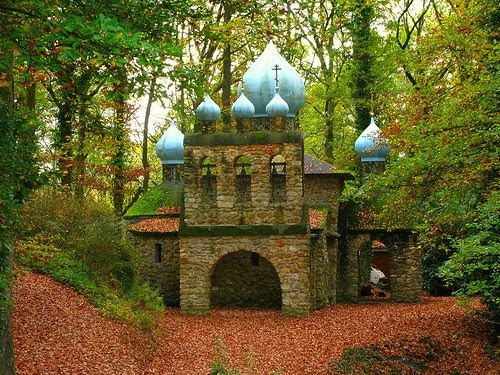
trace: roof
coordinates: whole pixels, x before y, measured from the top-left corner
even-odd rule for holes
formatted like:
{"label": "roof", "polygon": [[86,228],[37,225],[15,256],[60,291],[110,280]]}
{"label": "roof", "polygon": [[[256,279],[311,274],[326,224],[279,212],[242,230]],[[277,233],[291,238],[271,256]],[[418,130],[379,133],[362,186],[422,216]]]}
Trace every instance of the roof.
{"label": "roof", "polygon": [[124,217],[129,218],[152,215],[159,213],[167,213],[166,211],[162,212],[156,211],[159,209],[173,208],[177,212],[182,204],[183,196],[183,189],[184,185],[180,182],[166,182],[149,190],[140,198],[134,204],[127,212]]}
{"label": "roof", "polygon": [[332,165],[304,153],[304,174],[329,174],[335,172],[335,167]]}

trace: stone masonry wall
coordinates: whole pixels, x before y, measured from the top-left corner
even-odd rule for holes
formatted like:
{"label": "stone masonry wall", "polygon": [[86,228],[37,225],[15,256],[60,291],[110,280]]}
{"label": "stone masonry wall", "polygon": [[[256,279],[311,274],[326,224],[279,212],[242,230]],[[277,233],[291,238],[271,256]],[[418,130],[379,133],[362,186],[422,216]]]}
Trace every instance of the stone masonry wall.
{"label": "stone masonry wall", "polygon": [[[159,235],[152,236],[150,235],[129,234],[128,236],[136,248],[140,251],[141,257],[139,257],[139,275],[140,279],[159,291],[164,299],[166,306],[179,306],[180,302],[179,277],[179,241],[178,237]],[[157,244],[161,245],[161,263],[155,263],[155,248]]]}
{"label": "stone masonry wall", "polygon": [[281,308],[281,288],[279,278],[272,264],[266,259],[260,256],[256,253],[245,251],[238,251],[226,255],[218,262],[212,274],[211,281],[211,307],[221,306],[242,307],[252,307]]}
{"label": "stone masonry wall", "polygon": [[422,302],[422,258],[421,249],[417,241],[417,235],[412,233],[401,233],[396,235],[388,236],[382,239],[389,251],[390,266],[391,300],[397,302]]}
{"label": "stone masonry wall", "polygon": [[[208,226],[227,225],[257,225],[298,224],[302,218],[302,200],[303,196],[302,163],[303,148],[301,142],[274,144],[203,145],[199,146],[185,145],[184,179],[185,185],[185,205],[184,222],[188,225]],[[275,155],[282,155],[286,162],[286,201],[278,203],[271,203],[272,192],[270,178],[270,162]],[[251,161],[251,202],[237,203],[235,160],[240,156],[248,156]],[[216,200],[212,204],[203,199],[205,193],[200,183],[201,179],[201,164],[206,157],[210,157],[216,163],[215,173],[217,177]]]}
{"label": "stone masonry wall", "polygon": [[389,232],[372,230],[367,232],[345,233],[340,242],[338,276],[338,300],[345,302],[357,302],[359,295],[359,250],[365,242],[375,240],[379,240],[383,242],[389,251],[391,296],[391,301],[398,302],[421,302],[422,294],[422,277],[421,250],[417,240],[417,235],[409,231],[401,231]]}
{"label": "stone masonry wall", "polygon": [[180,238],[180,262],[181,310],[184,314],[193,315],[207,315],[210,307],[211,285],[212,273],[220,259],[227,254],[240,251],[255,252],[269,261],[274,267],[278,275],[281,286],[282,311],[285,315],[298,316],[308,315],[311,307],[309,288],[309,239],[307,234],[298,235],[244,236],[192,236]]}
{"label": "stone masonry wall", "polygon": [[339,201],[338,201],[341,190],[343,184],[341,179],[333,174],[315,175],[305,175],[304,180],[304,204],[309,205],[322,205],[327,204],[330,208],[330,221],[333,229],[337,230],[337,224]]}

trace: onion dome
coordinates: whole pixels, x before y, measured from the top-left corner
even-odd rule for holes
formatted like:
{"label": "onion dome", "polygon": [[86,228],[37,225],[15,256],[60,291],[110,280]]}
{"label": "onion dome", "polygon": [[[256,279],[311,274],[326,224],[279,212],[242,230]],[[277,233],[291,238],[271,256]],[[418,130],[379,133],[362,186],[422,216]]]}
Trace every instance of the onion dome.
{"label": "onion dome", "polygon": [[234,103],[232,107],[231,111],[234,117],[238,119],[251,118],[255,113],[255,108],[251,101],[247,98],[242,91],[238,99]]}
{"label": "onion dome", "polygon": [[208,94],[204,97],[204,101],[196,108],[196,114],[199,120],[204,121],[215,121],[219,118],[220,114],[220,109],[218,105],[212,100]]}
{"label": "onion dome", "polygon": [[282,98],[287,104],[289,108],[288,116],[294,117],[298,111],[303,106],[305,99],[305,88],[303,80],[297,72],[280,54],[272,42],[270,42],[264,51],[249,68],[243,77],[245,93],[248,98],[253,104],[255,108],[255,113],[254,117],[268,117],[266,110],[266,106],[274,98],[276,85],[275,76],[275,70],[279,69],[279,80],[280,94]]}
{"label": "onion dome", "polygon": [[173,121],[169,127],[164,133],[160,139],[157,143],[155,148],[157,156],[161,159],[161,164],[171,165],[175,165],[184,164],[184,135],[177,127],[175,121]]}
{"label": "onion dome", "polygon": [[288,115],[289,111],[289,107],[285,100],[280,96],[279,92],[276,92],[276,93],[272,99],[267,105],[266,108],[266,112],[269,116],[274,117],[284,116]]}
{"label": "onion dome", "polygon": [[375,123],[372,116],[370,124],[361,134],[355,142],[355,150],[360,157],[362,162],[372,162],[385,161],[390,149],[387,145],[387,139],[381,136],[379,127]]}

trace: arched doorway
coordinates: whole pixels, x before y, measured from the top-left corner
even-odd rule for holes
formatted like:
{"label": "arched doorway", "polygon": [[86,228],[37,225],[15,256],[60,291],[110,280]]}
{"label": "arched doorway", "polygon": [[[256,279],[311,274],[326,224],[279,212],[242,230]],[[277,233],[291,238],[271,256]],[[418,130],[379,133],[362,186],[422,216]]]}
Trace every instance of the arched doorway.
{"label": "arched doorway", "polygon": [[358,250],[358,263],[359,295],[361,299],[373,299],[377,300],[390,298],[390,279],[389,254],[385,244],[378,240],[371,240],[362,244]]}
{"label": "arched doorway", "polygon": [[279,277],[273,265],[266,259],[255,252],[245,251],[237,251],[224,256],[216,263],[211,276],[211,292],[210,299],[212,307],[249,307],[272,308],[281,308],[282,303]]}

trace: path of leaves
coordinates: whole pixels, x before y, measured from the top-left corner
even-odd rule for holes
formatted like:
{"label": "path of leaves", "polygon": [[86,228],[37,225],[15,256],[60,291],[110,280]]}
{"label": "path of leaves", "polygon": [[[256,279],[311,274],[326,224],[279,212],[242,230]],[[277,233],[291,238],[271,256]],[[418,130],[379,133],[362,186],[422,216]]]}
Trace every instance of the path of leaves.
{"label": "path of leaves", "polygon": [[[318,311],[306,318],[284,318],[279,311],[261,310],[215,310],[207,317],[183,317],[177,309],[168,309],[159,327],[160,334],[155,341],[129,327],[104,318],[79,294],[45,276],[32,273],[18,274],[15,287],[14,334],[17,374],[162,374],[205,375],[209,373],[211,361],[215,358],[214,341],[220,342],[230,357],[232,365],[238,367],[243,374],[269,374],[276,370],[293,375],[322,374],[330,361],[339,358],[345,348],[352,346],[366,346],[376,343],[382,344],[416,342],[423,337],[431,337],[441,343],[448,354],[426,373],[441,374],[453,373],[468,374],[494,374],[494,370],[482,347],[480,334],[474,322],[465,310],[455,306],[452,298],[425,298],[421,305],[407,304],[359,305],[341,304]],[[248,366],[258,368],[260,372],[252,370]]]}

